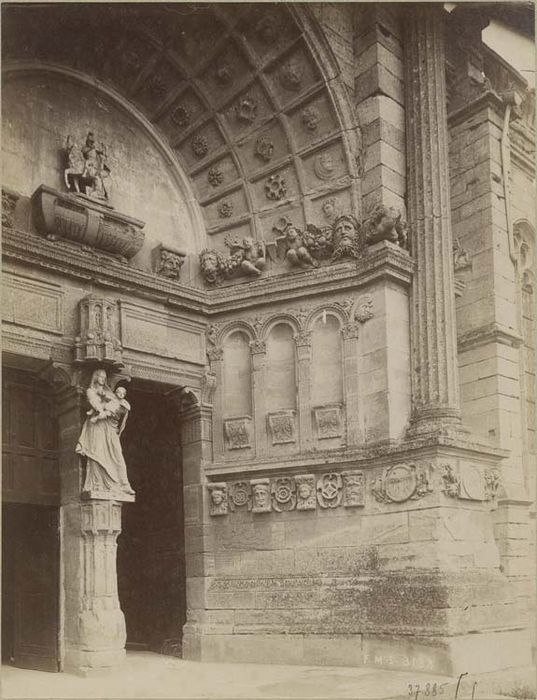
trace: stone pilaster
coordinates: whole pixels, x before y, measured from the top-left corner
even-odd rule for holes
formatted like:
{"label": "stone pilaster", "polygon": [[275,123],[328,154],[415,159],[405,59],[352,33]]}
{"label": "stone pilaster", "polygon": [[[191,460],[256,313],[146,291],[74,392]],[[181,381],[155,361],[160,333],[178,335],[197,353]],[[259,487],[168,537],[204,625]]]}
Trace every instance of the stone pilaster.
{"label": "stone pilaster", "polygon": [[252,385],[254,400],[254,408],[253,415],[255,430],[255,440],[256,456],[266,455],[268,446],[267,437],[265,393],[266,342],[257,340],[250,343],[252,359]]}
{"label": "stone pilaster", "polygon": [[216,375],[216,389],[214,395],[213,405],[214,409],[213,414],[213,441],[214,459],[217,460],[223,459],[224,455],[223,420],[224,411],[223,396],[223,350],[221,346],[211,348],[209,354],[211,370]]}
{"label": "stone pilaster", "polygon": [[411,313],[412,325],[412,432],[432,432],[448,423],[460,424],[454,300],[454,277],[452,263],[452,234],[451,230],[447,130],[443,8],[432,5],[415,5],[406,9],[406,38],[405,49],[408,215],[411,234],[411,252],[417,264],[413,281]]}
{"label": "stone pilaster", "polygon": [[310,382],[312,352],[311,341],[311,332],[307,331],[299,331],[295,336],[295,340],[297,352],[298,407],[298,416],[300,443],[301,451],[307,451],[312,449],[312,430],[311,411]]}
{"label": "stone pilaster", "polygon": [[346,415],[346,440],[348,446],[357,446],[361,444],[363,440],[363,433],[360,427],[360,405],[359,382],[359,351],[358,347],[359,329],[359,324],[355,321],[351,321],[342,328],[345,384],[344,384]]}

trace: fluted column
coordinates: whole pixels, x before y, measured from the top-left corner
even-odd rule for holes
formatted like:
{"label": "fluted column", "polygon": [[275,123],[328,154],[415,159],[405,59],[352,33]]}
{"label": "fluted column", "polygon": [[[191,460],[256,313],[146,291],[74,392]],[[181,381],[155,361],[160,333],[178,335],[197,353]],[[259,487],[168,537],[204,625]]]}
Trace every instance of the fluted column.
{"label": "fluted column", "polygon": [[411,252],[417,263],[412,290],[412,419],[411,432],[428,432],[460,421],[457,363],[449,183],[444,37],[444,11],[440,5],[416,5],[405,8],[406,27],[405,58],[408,212],[411,234]]}

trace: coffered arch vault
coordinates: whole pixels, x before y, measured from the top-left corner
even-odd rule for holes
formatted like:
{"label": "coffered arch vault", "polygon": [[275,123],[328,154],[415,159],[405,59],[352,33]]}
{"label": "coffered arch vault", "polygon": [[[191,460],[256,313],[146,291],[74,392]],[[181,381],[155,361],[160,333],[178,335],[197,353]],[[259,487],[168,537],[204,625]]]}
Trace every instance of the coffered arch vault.
{"label": "coffered arch vault", "polygon": [[34,6],[30,14],[24,6],[10,9],[4,20],[5,65],[34,60],[77,70],[119,93],[147,118],[169,146],[181,169],[186,173],[203,214],[208,246],[223,249],[228,234],[273,239],[272,227],[285,215],[299,226],[308,221],[329,221],[337,211],[351,211],[359,216],[359,180],[357,166],[361,140],[354,127],[350,106],[330,48],[306,8],[269,4],[249,5],[215,3],[208,5],[141,5],[135,10],[117,5]]}

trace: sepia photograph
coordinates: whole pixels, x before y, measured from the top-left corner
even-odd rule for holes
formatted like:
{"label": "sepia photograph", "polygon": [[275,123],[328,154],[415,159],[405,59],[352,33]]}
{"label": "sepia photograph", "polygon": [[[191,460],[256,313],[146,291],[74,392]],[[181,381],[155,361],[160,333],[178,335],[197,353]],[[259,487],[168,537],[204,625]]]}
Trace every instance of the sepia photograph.
{"label": "sepia photograph", "polygon": [[536,372],[535,7],[533,2],[22,2],[1,2],[2,330],[2,434],[1,697],[15,700],[171,699],[536,700]]}

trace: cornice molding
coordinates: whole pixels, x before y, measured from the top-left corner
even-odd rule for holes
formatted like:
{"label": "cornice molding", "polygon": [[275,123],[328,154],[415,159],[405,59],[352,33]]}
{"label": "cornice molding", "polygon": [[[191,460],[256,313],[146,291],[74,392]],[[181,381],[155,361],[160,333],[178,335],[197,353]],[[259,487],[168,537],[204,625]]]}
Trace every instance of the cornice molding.
{"label": "cornice molding", "polygon": [[491,323],[465,332],[459,335],[457,341],[458,351],[461,352],[483,345],[491,343],[497,343],[511,347],[518,348],[524,340],[515,330],[500,325],[496,323]]}
{"label": "cornice molding", "polygon": [[410,286],[415,264],[408,253],[397,246],[383,241],[371,247],[358,261],[327,265],[313,270],[295,272],[213,289],[195,289],[117,261],[114,257],[96,251],[86,250],[65,240],[49,241],[39,235],[16,229],[5,228],[3,234],[3,259],[26,265],[52,271],[71,278],[86,280],[104,288],[131,294],[136,297],[151,300],[173,308],[204,315],[208,317],[290,299],[364,287],[377,279],[387,279],[404,286]]}

